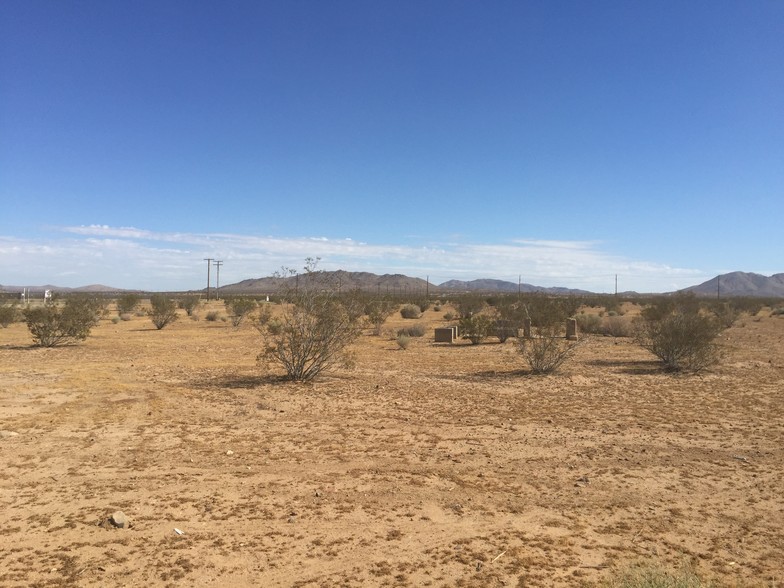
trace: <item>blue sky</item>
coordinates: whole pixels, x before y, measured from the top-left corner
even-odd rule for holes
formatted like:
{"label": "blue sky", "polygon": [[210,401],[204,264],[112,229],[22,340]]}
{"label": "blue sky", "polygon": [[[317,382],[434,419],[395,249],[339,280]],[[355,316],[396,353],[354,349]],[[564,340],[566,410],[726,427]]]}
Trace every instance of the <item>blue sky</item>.
{"label": "blue sky", "polygon": [[98,283],[116,287],[167,290],[206,287],[206,256],[223,260],[221,283],[268,275],[283,266],[302,267],[305,257],[321,257],[321,268],[428,276],[433,284],[452,279],[494,278],[612,292],[616,273],[620,290],[671,291],[735,269],[770,275],[784,270],[784,3],[777,0],[729,1],[351,1],[71,1],[3,0],[0,13],[0,284],[77,286]]}

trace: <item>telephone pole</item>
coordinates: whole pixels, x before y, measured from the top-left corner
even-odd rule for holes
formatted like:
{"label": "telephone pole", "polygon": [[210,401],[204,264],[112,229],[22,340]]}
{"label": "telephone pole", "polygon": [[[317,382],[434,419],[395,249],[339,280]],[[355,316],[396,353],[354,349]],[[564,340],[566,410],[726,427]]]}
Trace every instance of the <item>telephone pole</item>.
{"label": "telephone pole", "polygon": [[216,268],[216,300],[219,299],[219,278],[220,270],[221,264],[222,266],[224,262],[221,260],[216,260],[213,264]]}
{"label": "telephone pole", "polygon": [[207,300],[209,300],[210,296],[210,270],[211,262],[215,260],[212,258],[204,258],[203,260],[207,262]]}

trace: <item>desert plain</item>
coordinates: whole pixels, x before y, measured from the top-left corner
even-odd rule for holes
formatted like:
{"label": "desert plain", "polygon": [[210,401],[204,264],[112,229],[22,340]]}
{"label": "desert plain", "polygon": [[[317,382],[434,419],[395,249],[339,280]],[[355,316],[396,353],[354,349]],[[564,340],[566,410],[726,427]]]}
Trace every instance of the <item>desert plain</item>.
{"label": "desert plain", "polygon": [[[784,316],[744,315],[721,338],[723,362],[696,376],[662,372],[654,357],[627,338],[589,337],[558,373],[542,376],[529,374],[512,338],[504,342],[435,344],[431,328],[444,325],[443,312],[429,309],[422,318],[429,331],[403,351],[392,337],[364,333],[353,348],[354,364],[307,384],[286,382],[258,367],[261,336],[249,322],[234,328],[229,322],[181,319],[160,331],[143,315],[119,322],[102,319],[85,342],[56,348],[36,348],[23,322],[0,331],[0,586],[599,586],[633,562],[650,562],[668,570],[687,565],[718,586],[784,586]],[[395,314],[384,327],[390,331],[412,323]],[[108,519],[121,510],[130,526],[116,529]]]}

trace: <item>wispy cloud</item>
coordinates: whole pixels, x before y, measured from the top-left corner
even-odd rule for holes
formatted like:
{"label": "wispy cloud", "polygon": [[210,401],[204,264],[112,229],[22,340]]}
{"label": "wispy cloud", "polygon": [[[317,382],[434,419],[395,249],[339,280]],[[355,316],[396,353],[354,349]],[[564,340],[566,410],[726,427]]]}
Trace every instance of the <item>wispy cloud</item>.
{"label": "wispy cloud", "polygon": [[283,238],[279,237],[218,233],[157,232],[139,228],[91,225],[60,228],[43,241],[0,236],[0,283],[19,285],[53,284],[64,286],[78,286],[97,283],[123,288],[137,288],[149,290],[184,290],[204,287],[206,283],[206,258],[222,259],[221,282],[226,284],[249,278],[266,276],[283,266],[301,268],[306,257],[320,257],[322,268],[381,273],[401,273],[430,279],[434,283],[455,279],[494,278],[516,281],[519,277],[525,282],[543,286],[566,286],[598,291],[611,291],[618,273],[621,290],[664,291],[692,285],[708,278],[702,271],[630,259],[604,251],[600,242],[520,239],[496,244],[467,243],[460,241],[411,245],[366,243],[349,239],[330,239],[322,237]]}

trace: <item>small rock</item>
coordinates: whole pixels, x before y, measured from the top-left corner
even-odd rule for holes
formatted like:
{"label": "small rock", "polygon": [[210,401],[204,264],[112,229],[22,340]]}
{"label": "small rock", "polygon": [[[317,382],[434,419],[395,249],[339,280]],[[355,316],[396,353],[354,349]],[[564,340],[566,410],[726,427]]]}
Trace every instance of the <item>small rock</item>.
{"label": "small rock", "polygon": [[109,521],[114,527],[119,528],[128,528],[130,525],[129,521],[125,514],[121,511],[116,511],[118,512],[113,513],[109,519]]}
{"label": "small rock", "polygon": [[590,483],[588,477],[584,475],[577,479],[577,482],[580,483],[588,484]]}
{"label": "small rock", "polygon": [[227,456],[230,456],[234,454],[235,453],[231,450],[227,450],[226,453]]}
{"label": "small rock", "polygon": [[287,520],[288,523],[295,523],[296,521],[296,516],[292,515],[293,516],[289,516]]}
{"label": "small rock", "polygon": [[0,438],[9,438],[19,436],[19,433],[13,431],[1,430],[0,431]]}
{"label": "small rock", "polygon": [[317,497],[317,498],[322,496],[322,493],[318,490],[316,490],[315,493],[315,497]]}

